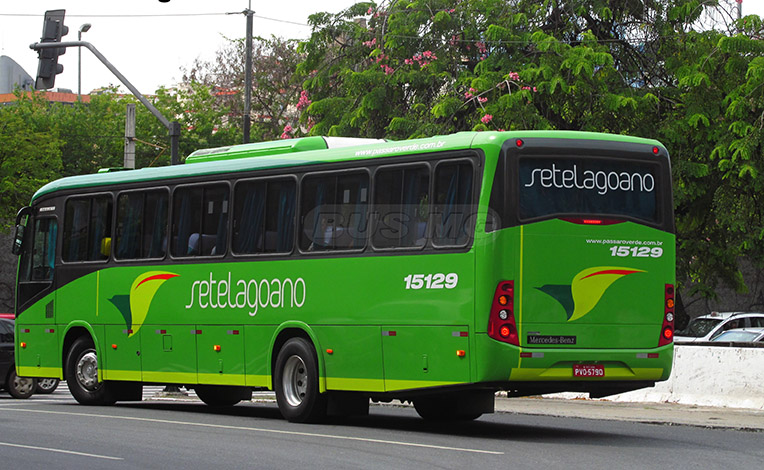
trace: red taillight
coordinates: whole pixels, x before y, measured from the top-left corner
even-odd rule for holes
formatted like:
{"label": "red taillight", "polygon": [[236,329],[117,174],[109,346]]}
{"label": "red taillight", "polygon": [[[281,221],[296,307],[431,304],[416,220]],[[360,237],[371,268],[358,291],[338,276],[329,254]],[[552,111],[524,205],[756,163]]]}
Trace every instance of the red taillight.
{"label": "red taillight", "polygon": [[519,346],[519,339],[514,314],[514,281],[501,281],[496,288],[490,314],[488,326],[488,335],[493,339],[503,342]]}
{"label": "red taillight", "polygon": [[674,321],[675,315],[674,311],[675,305],[674,294],[675,296],[674,287],[672,284],[666,284],[665,287],[664,313],[663,322],[661,330],[661,334],[659,340],[659,346],[663,346],[673,342],[674,330]]}
{"label": "red taillight", "polygon": [[659,148],[654,146],[652,150],[653,154],[657,155],[659,152]]}
{"label": "red taillight", "polygon": [[524,141],[521,139],[516,139],[516,145],[518,148],[523,146],[524,145]]}

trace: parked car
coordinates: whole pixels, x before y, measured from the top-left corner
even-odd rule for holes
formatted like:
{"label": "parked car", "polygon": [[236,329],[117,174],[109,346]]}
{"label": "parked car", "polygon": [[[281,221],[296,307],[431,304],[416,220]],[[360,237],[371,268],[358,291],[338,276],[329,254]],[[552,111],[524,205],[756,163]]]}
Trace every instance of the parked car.
{"label": "parked car", "polygon": [[746,312],[712,312],[711,314],[698,317],[692,320],[684,330],[677,331],[674,338],[674,343],[704,342],[710,341],[718,335],[727,330],[739,328],[764,327],[764,313]]}
{"label": "parked car", "polygon": [[15,354],[14,345],[14,321],[7,318],[0,318],[0,387],[6,390],[15,398],[29,398],[35,392],[37,385],[37,378],[19,377],[16,373],[14,359]]}
{"label": "parked car", "polygon": [[739,328],[735,329],[731,329],[723,332],[713,338],[712,341],[717,342],[764,342],[764,328]]}

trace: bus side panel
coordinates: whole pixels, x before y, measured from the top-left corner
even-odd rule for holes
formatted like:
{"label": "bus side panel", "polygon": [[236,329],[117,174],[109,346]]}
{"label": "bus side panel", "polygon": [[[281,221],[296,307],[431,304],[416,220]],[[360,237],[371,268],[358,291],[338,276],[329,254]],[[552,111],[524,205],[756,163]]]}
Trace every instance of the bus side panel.
{"label": "bus side panel", "polygon": [[381,327],[377,326],[315,326],[313,329],[323,347],[318,353],[322,355],[325,367],[327,390],[343,390],[384,392]]}
{"label": "bus side panel", "polygon": [[105,337],[103,348],[105,352],[105,359],[101,365],[105,380],[139,381],[142,379],[141,370],[141,342],[140,333],[131,335],[124,325],[104,325]]}
{"label": "bus side panel", "polygon": [[244,328],[245,350],[245,373],[246,371],[245,383],[247,386],[272,388],[272,384],[271,377],[269,373],[270,368],[268,362],[270,344],[276,329],[276,325],[246,325]]}
{"label": "bus side panel", "polygon": [[470,382],[469,343],[469,328],[465,325],[460,326],[384,326],[382,331],[385,373],[385,391],[391,391],[457,384]]}
{"label": "bus side panel", "polygon": [[142,372],[142,381],[149,382],[190,384],[198,383],[197,368],[197,326],[189,324],[172,325],[166,324],[162,325],[152,324],[142,326],[141,330]]}
{"label": "bus side panel", "polygon": [[245,385],[245,363],[243,325],[234,325],[210,326],[198,326],[197,332],[202,332],[197,335],[198,373],[198,379],[200,383],[222,385]]}
{"label": "bus side panel", "polygon": [[15,327],[16,339],[16,355],[17,373],[22,376],[37,377],[54,377],[63,378],[61,354],[59,347],[60,326],[55,324],[54,308],[56,294],[54,293],[43,298],[28,308],[17,318]]}

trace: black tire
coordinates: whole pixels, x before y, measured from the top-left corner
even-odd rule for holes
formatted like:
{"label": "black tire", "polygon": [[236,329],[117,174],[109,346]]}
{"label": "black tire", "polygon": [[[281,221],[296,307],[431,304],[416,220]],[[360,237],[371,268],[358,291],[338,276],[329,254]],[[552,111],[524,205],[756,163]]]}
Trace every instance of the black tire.
{"label": "black tire", "polygon": [[34,393],[41,394],[51,394],[56,390],[59,385],[60,381],[58,378],[42,378],[37,380],[36,392]]}
{"label": "black tire", "polygon": [[21,377],[17,375],[15,368],[12,368],[8,375],[6,387],[11,396],[18,399],[25,399],[29,398],[34,394],[37,384],[37,378]]}
{"label": "black tire", "polygon": [[274,386],[279,409],[284,418],[291,422],[305,423],[322,421],[326,416],[327,408],[327,395],[319,393],[318,363],[315,351],[311,343],[300,337],[288,339],[279,352],[276,360],[274,372]]}
{"label": "black tire", "polygon": [[[235,405],[244,399],[244,393],[241,388],[236,387],[214,386],[207,386],[199,385],[195,387],[196,396],[206,404],[213,407],[229,407]],[[249,395],[251,396],[251,391],[249,391]]]}
{"label": "black tire", "polygon": [[98,381],[98,362],[97,353],[91,338],[86,335],[75,340],[68,353],[65,365],[65,371],[67,384],[72,396],[82,405],[109,405],[114,404],[116,400],[107,382]]}

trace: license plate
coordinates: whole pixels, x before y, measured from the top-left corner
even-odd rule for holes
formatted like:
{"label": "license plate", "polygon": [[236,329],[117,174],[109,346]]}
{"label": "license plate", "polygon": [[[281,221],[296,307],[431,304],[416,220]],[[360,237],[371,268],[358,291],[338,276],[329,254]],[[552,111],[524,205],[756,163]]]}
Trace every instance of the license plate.
{"label": "license plate", "polygon": [[605,377],[605,370],[604,365],[588,364],[573,364],[573,377]]}

